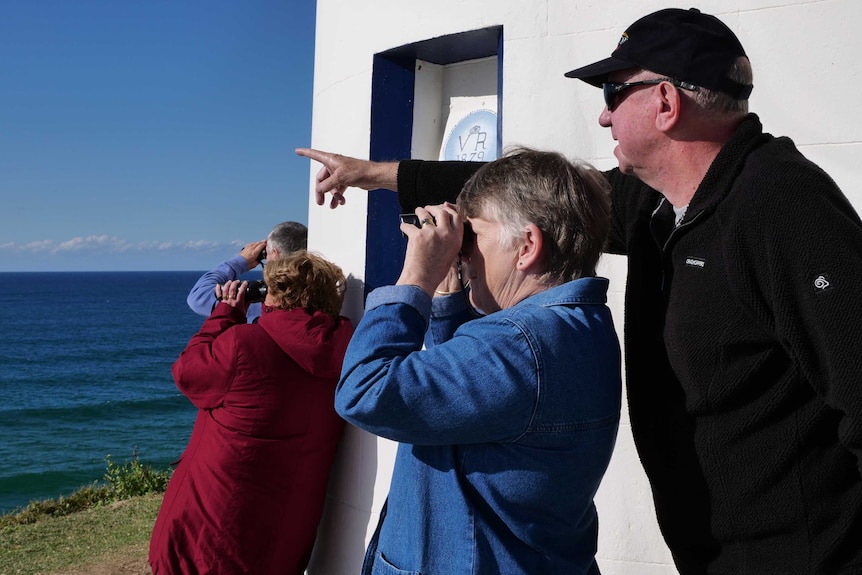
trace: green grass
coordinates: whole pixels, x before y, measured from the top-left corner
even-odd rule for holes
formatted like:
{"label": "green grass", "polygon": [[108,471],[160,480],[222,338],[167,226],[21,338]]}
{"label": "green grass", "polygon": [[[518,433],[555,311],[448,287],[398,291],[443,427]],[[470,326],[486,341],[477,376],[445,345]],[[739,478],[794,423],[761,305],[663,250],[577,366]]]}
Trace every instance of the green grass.
{"label": "green grass", "polygon": [[119,465],[108,456],[104,483],[95,482],[81,488],[72,494],[55,500],[33,501],[24,510],[0,516],[0,575],[30,575],[73,572],[90,565],[109,564],[100,573],[139,573],[141,568],[128,570],[117,561],[128,563],[130,559],[145,566],[147,545],[164,491],[171,474],[169,470],[160,471],[140,462],[134,453],[132,460]]}
{"label": "green grass", "polygon": [[145,557],[148,543],[162,497],[162,494],[150,494],[99,506],[58,517],[45,517],[33,523],[10,525],[0,528],[0,573],[7,575],[33,575],[73,571],[91,565],[114,562],[120,558]]}

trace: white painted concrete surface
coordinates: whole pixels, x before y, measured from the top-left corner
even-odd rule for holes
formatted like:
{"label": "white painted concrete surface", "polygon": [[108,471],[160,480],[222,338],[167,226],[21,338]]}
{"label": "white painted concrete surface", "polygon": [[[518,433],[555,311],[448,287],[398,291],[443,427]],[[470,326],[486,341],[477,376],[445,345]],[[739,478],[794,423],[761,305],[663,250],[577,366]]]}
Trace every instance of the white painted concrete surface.
{"label": "white painted concrete surface", "polygon": [[[604,169],[615,166],[611,136],[596,123],[603,104],[600,91],[579,81],[563,78],[563,72],[608,56],[628,24],[646,14],[665,7],[690,7],[651,0],[499,0],[476,2],[457,0],[318,0],[312,143],[313,147],[363,158],[368,158],[373,54],[405,44],[499,24],[504,27],[503,142],[556,150],[585,159]],[[737,33],[753,64],[755,88],[750,103],[769,133],[792,137],[802,151],[832,175],[858,211],[862,211],[862,49],[857,29],[862,19],[862,1],[849,0],[703,0],[695,6],[720,18]],[[308,571],[312,575],[357,574],[366,544],[376,525],[377,513],[386,497],[394,455],[394,444],[351,428],[342,443],[317,546]],[[596,500],[600,518],[599,563],[605,575],[669,575],[676,572],[656,525],[649,487],[635,453],[625,409],[614,457]],[[362,313],[366,203],[365,191],[348,190],[347,205],[333,211],[313,203],[314,175],[320,166],[313,164],[310,169],[309,246],[340,264],[353,279],[345,312],[358,322]],[[611,304],[621,333],[625,264],[622,258],[606,256],[600,272],[611,279]]]}

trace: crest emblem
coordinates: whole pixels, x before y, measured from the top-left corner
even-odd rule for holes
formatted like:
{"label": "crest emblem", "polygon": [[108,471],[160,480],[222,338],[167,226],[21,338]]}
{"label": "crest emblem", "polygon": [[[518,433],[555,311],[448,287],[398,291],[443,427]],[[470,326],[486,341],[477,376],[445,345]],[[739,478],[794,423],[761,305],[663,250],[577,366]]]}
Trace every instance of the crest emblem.
{"label": "crest emblem", "polygon": [[621,37],[616,48],[617,49],[619,49],[629,38],[627,32],[624,32]]}

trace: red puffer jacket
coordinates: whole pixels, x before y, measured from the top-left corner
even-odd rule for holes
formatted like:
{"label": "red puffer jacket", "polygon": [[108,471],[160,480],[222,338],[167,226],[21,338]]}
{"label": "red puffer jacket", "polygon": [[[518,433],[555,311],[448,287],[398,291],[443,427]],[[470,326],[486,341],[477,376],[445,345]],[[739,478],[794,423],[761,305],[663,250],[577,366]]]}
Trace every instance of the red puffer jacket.
{"label": "red puffer jacket", "polygon": [[155,574],[233,573],[302,573],[310,555],[323,507],[330,468],[344,424],[334,411],[334,394],[345,351],[353,330],[350,320],[298,309],[288,311],[265,307],[257,324],[245,324],[245,316],[238,310],[224,303],[218,305],[172,367],[177,386],[199,410],[190,441],[171,479],[152,534],[149,560]]}

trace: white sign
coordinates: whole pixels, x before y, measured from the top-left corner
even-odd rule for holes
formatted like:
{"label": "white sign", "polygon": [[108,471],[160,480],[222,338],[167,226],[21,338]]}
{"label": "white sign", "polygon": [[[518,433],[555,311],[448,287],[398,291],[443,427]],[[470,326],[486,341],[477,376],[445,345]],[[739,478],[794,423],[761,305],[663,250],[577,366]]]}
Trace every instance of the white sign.
{"label": "white sign", "polygon": [[498,158],[497,133],[497,112],[485,105],[489,101],[496,103],[496,95],[478,98],[453,98],[447,125],[447,131],[442,143],[439,159],[454,161],[492,161]]}

